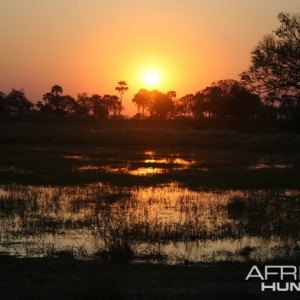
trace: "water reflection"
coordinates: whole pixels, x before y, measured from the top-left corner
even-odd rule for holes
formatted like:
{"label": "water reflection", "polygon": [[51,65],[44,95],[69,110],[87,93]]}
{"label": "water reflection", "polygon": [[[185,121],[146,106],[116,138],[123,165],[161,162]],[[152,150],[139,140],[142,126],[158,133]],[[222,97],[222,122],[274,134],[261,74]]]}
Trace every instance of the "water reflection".
{"label": "water reflection", "polygon": [[260,158],[257,163],[249,166],[246,168],[250,170],[270,169],[289,169],[294,168],[294,164],[290,162],[291,163],[281,162],[281,161],[277,159],[265,158]]}
{"label": "water reflection", "polygon": [[142,176],[147,176],[157,174],[161,174],[165,171],[161,168],[157,168],[149,167],[145,168],[141,167],[143,168],[138,168],[134,170],[127,170],[127,173],[131,175]]}
{"label": "water reflection", "polygon": [[71,253],[76,256],[94,256],[105,257],[108,253],[122,249],[122,253],[138,258],[150,252],[165,254],[170,261],[186,260],[190,261],[217,260],[237,260],[252,259],[261,260],[282,255],[295,255],[300,248],[298,244],[300,232],[300,190],[260,190],[256,191],[238,190],[203,190],[193,191],[175,182],[167,185],[144,187],[137,186],[130,188],[101,183],[71,187],[4,185],[0,186],[0,224],[1,228],[0,251],[23,256],[40,256],[52,254]]}
{"label": "water reflection", "polygon": [[165,159],[147,159],[143,162],[148,163],[153,163],[151,164],[155,163],[160,164],[165,164],[169,162]]}
{"label": "water reflection", "polygon": [[266,169],[272,169],[270,168],[277,169],[288,169],[293,168],[293,165],[291,164],[270,164],[262,163],[258,163],[258,164],[248,167],[249,170],[253,170]]}
{"label": "water reflection", "polygon": [[80,155],[67,155],[63,156],[64,158],[74,160],[85,161],[83,160],[88,160],[90,159],[86,156]]}
{"label": "water reflection", "polygon": [[102,168],[98,166],[92,165],[84,165],[86,166],[82,166],[74,170],[82,171],[86,171],[97,170],[101,170]]}
{"label": "water reflection", "polygon": [[187,160],[180,158],[171,158],[167,159],[165,158],[161,159],[157,159],[151,158],[152,159],[147,159],[143,161],[147,164],[172,164],[186,166],[190,166],[197,163],[196,162],[195,160]]}
{"label": "water reflection", "polygon": [[[195,168],[197,164],[197,161],[193,159],[186,159],[179,157],[179,153],[163,154],[158,154],[153,151],[144,151],[145,160],[143,157],[139,160],[132,160],[126,163],[122,161],[118,160],[109,159],[99,162],[99,164],[86,164],[73,168],[73,171],[101,171],[107,173],[111,173],[126,174],[134,176],[151,176],[164,173],[166,174],[175,171],[187,170],[193,167]],[[65,158],[81,161],[92,161],[85,156],[73,155],[65,156]],[[204,171],[208,171],[208,168],[197,168],[197,170]]]}

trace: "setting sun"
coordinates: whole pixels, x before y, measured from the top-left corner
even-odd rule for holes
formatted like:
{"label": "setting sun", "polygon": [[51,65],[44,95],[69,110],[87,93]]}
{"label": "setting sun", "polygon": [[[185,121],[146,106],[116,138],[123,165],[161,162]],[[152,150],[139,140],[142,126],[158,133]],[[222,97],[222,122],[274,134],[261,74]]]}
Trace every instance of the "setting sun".
{"label": "setting sun", "polygon": [[189,0],[185,1],[167,0],[50,0],[0,0],[0,299],[141,299],[273,299],[300,298],[300,237],[300,0]]}
{"label": "setting sun", "polygon": [[160,79],[160,74],[156,71],[150,70],[152,71],[147,71],[144,75],[144,81],[147,85],[147,86],[151,87],[155,87],[159,83],[161,78]]}

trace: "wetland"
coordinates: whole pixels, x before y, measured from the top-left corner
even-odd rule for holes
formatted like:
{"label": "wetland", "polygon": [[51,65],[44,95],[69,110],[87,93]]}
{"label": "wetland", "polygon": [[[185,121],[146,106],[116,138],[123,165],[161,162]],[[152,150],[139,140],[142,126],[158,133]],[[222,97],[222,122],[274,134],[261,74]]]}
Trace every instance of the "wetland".
{"label": "wetland", "polygon": [[[0,271],[1,281],[0,288],[5,299],[71,298],[76,299],[151,299],[155,298],[198,299],[200,295],[210,300],[224,297],[228,299],[259,299],[261,293],[255,283],[245,283],[244,278],[252,264],[263,265],[267,263],[294,264],[299,261],[300,181],[300,138],[293,134],[251,134],[222,131],[203,131],[192,128],[165,126],[152,128],[134,127],[122,123],[109,125],[84,123],[43,123],[37,124],[14,122],[0,127]],[[274,298],[273,294],[266,294],[263,299]]]}

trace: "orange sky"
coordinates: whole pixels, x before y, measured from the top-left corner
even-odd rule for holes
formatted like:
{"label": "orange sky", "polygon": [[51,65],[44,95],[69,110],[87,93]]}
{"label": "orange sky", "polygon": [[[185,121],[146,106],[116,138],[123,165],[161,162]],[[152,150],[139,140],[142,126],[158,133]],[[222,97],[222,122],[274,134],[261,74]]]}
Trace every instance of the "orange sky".
{"label": "orange sky", "polygon": [[145,70],[158,70],[161,78],[157,88],[164,92],[174,89],[179,97],[189,93],[194,93],[215,81],[228,78],[238,79],[238,74],[247,68],[250,62],[250,51],[265,34],[270,33],[278,26],[277,16],[280,11],[295,13],[300,13],[300,0],[187,0],[183,1],[171,0],[53,0],[0,0],[0,6],[0,90],[8,93],[11,88],[24,89],[29,99],[36,101],[55,84],[59,84],[64,88],[64,92],[75,97],[80,92],[106,94],[114,94],[117,81],[124,80],[128,83],[129,90],[124,96],[125,114],[131,115],[136,111],[131,99],[140,88],[147,87],[143,80]]}

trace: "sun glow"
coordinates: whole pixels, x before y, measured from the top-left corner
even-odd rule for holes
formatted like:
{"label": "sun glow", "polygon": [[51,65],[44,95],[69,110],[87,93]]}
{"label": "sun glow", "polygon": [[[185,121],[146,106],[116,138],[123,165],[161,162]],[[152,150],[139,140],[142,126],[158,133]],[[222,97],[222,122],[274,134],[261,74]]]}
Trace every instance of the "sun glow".
{"label": "sun glow", "polygon": [[[177,64],[174,64],[174,60],[169,56],[160,56],[153,54],[143,54],[145,55],[137,56],[134,61],[130,61],[124,70],[124,75],[120,76],[120,78],[128,78],[127,80],[131,91],[135,93],[141,89],[152,90],[157,90],[161,92],[165,93],[170,90],[175,90],[175,86],[179,88],[182,81],[178,80],[180,73],[177,68]],[[136,106],[131,109],[136,110]]]}
{"label": "sun glow", "polygon": [[158,85],[159,84],[161,79],[160,76],[159,72],[152,70],[148,70],[150,71],[146,71],[143,78],[146,85],[150,87],[154,87]]}

